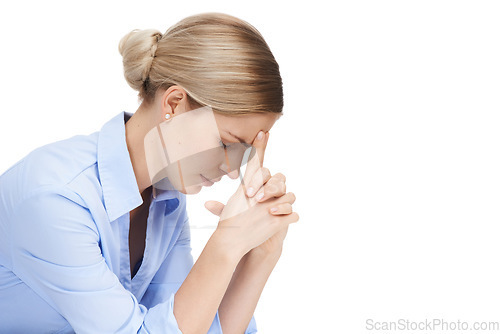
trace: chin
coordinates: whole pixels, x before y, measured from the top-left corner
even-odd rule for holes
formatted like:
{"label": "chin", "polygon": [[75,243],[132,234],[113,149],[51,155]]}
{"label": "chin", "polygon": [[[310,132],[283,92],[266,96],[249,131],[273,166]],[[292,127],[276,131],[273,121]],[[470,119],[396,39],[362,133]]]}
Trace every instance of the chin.
{"label": "chin", "polygon": [[195,180],[194,184],[188,186],[182,187],[181,185],[177,185],[175,188],[180,192],[186,194],[195,194],[199,193],[202,189],[204,187],[210,187],[212,186],[219,181],[223,177],[221,176],[212,180],[205,177],[201,174],[199,174],[198,177],[194,178]]}
{"label": "chin", "polygon": [[187,195],[192,194],[196,194],[200,192],[203,187],[202,185],[192,185],[194,186],[190,186],[186,187],[185,191],[180,190],[178,191]]}

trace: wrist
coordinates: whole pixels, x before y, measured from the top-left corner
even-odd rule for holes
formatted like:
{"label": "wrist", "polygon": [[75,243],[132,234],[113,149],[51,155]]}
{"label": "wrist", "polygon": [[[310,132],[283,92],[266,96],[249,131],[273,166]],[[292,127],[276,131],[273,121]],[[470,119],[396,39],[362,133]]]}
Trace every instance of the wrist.
{"label": "wrist", "polygon": [[237,264],[242,258],[245,254],[245,251],[233,243],[231,239],[226,236],[220,229],[216,229],[210,238],[207,244],[209,243],[213,245],[217,249],[221,256],[226,260]]}
{"label": "wrist", "polygon": [[249,251],[245,256],[254,259],[258,261],[275,262],[277,262],[281,256],[282,252],[282,247],[279,248],[269,252],[270,251],[264,251],[258,247]]}

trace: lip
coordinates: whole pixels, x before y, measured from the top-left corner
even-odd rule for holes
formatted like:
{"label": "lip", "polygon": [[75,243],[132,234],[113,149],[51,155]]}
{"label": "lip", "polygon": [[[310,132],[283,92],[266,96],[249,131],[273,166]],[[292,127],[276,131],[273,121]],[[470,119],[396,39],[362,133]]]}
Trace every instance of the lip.
{"label": "lip", "polygon": [[202,185],[206,186],[210,186],[214,184],[215,183],[211,181],[205,177],[201,174],[199,175],[201,176],[203,181],[202,184]]}

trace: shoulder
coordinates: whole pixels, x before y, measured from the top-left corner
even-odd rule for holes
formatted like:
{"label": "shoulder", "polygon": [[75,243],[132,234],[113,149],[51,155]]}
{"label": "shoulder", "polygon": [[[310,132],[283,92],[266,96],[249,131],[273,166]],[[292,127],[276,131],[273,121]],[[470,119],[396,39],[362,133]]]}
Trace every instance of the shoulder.
{"label": "shoulder", "polygon": [[63,188],[70,183],[81,174],[95,166],[97,161],[97,142],[99,133],[97,132],[86,136],[80,135],[39,147],[30,153],[24,158],[0,176],[0,182],[6,186],[2,192],[8,192],[9,197],[18,202],[34,193],[38,192],[40,188]]}
{"label": "shoulder", "polygon": [[46,145],[39,148],[30,153],[23,161],[23,171],[22,175],[32,186],[36,186],[52,184],[66,184],[70,182],[83,171],[96,163],[97,159],[97,146],[98,132],[85,136],[81,135]]}

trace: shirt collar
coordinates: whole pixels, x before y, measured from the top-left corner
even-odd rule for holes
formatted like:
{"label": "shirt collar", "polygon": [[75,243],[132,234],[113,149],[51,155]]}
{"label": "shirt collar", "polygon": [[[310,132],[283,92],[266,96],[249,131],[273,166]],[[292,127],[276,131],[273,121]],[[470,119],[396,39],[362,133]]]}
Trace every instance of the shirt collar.
{"label": "shirt collar", "polygon": [[156,201],[163,201],[173,199],[175,198],[180,199],[181,196],[185,196],[185,194],[180,195],[182,194],[179,191],[175,190],[168,190],[154,189],[154,191],[155,191],[153,200]]}
{"label": "shirt collar", "polygon": [[142,204],[142,198],[140,194],[127,147],[125,133],[125,119],[131,118],[131,114],[122,112],[103,125],[98,139],[97,158],[98,170],[103,192],[104,204],[110,221],[114,221],[126,213]]}
{"label": "shirt collar", "polygon": [[[98,142],[97,162],[100,179],[103,191],[104,204],[110,221],[114,221],[123,215],[129,212],[143,203],[137,184],[126,142],[125,129],[125,122],[133,115],[129,113],[121,112],[103,126],[100,132]],[[156,190],[154,202],[170,200],[176,198],[178,201],[182,195],[176,190]]]}

